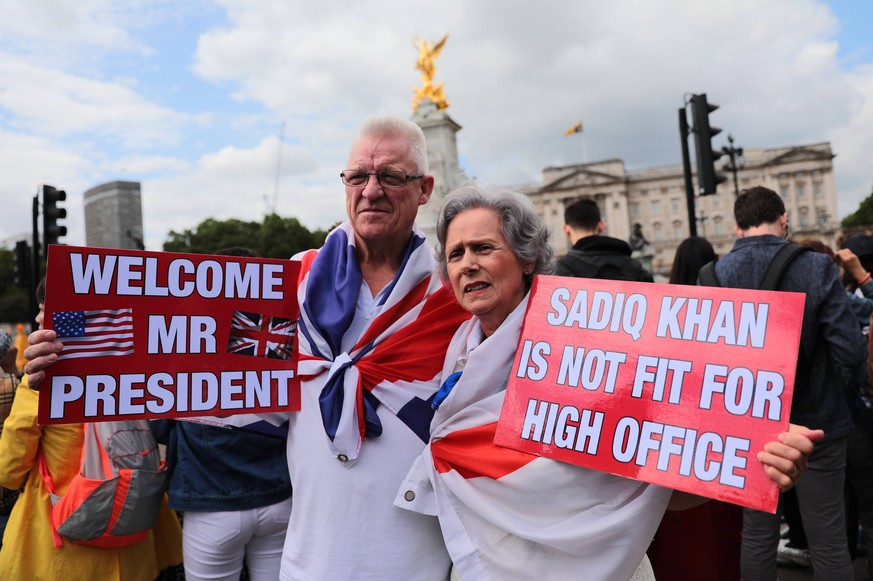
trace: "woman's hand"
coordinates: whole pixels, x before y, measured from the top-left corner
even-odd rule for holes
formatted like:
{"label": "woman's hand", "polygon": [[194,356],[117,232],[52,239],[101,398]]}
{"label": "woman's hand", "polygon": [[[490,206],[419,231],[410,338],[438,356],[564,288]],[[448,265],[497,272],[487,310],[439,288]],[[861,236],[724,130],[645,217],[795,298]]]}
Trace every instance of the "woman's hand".
{"label": "woman's hand", "polygon": [[799,477],[808,467],[808,457],[813,451],[815,442],[821,441],[824,436],[823,430],[812,430],[803,426],[789,424],[789,430],[779,434],[778,440],[766,444],[763,451],[758,453],[757,459],[765,464],[765,469],[768,475],[779,487],[780,491],[784,492],[793,487]]}
{"label": "woman's hand", "polygon": [[53,330],[38,330],[28,336],[28,346],[24,354],[28,361],[23,370],[28,374],[28,386],[37,391],[45,376],[44,370],[54,363],[57,359],[57,354],[61,352],[64,345],[57,340],[57,333]]}

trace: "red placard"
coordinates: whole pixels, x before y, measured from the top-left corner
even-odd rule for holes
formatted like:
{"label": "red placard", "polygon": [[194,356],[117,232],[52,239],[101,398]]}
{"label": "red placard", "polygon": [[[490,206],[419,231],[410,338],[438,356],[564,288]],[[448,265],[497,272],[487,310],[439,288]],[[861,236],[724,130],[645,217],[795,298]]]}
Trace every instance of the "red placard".
{"label": "red placard", "polygon": [[46,282],[45,327],[56,331],[64,347],[57,362],[48,368],[41,388],[38,420],[40,424],[91,422],[124,419],[206,416],[300,410],[299,382],[296,376],[297,283],[300,266],[298,261],[61,246],[50,246]]}
{"label": "red placard", "polygon": [[765,444],[787,429],[805,297],[796,293],[699,287],[543,276],[535,280],[495,439],[497,445],[774,513],[779,491],[755,457]]}

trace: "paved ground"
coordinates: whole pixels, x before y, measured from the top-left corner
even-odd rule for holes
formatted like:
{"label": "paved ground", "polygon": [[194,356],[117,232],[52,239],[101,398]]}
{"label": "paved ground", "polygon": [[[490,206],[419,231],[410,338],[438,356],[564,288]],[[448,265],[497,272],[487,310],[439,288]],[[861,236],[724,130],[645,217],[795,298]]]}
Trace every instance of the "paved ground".
{"label": "paved ground", "polygon": [[[779,567],[778,576],[779,581],[813,581],[812,570],[808,568],[798,567]],[[866,568],[866,562],[864,557],[859,557],[854,560],[855,577],[853,581],[873,581],[868,578]]]}

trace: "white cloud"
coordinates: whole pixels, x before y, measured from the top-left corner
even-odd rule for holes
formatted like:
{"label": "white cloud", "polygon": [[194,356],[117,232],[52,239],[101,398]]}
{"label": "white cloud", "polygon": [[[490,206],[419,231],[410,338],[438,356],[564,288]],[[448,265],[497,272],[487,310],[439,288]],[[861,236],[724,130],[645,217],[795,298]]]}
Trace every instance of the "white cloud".
{"label": "white cloud", "polygon": [[[1,0],[0,7],[3,18],[0,22],[0,32],[5,38],[5,44],[14,44],[25,51],[44,54],[62,48],[78,47],[101,48],[105,50],[129,50],[148,52],[147,48],[134,41],[126,27],[137,21],[128,17],[137,12],[135,3],[120,4],[109,0],[85,0],[73,2],[66,0],[33,0],[26,2],[11,0]],[[69,55],[62,51],[57,56],[65,60]]]}
{"label": "white cloud", "polygon": [[152,46],[139,37],[147,27],[173,25],[184,19],[205,13],[214,3],[210,0],[127,0],[120,2],[113,0],[0,0],[0,44],[8,48],[13,47],[22,56],[45,65],[72,66],[88,69],[104,57],[124,52],[146,57],[155,54],[162,47]]}
{"label": "white cloud", "polygon": [[226,147],[216,152],[205,155],[190,169],[172,175],[143,181],[142,188],[147,248],[159,249],[169,230],[179,231],[194,227],[206,218],[258,220],[275,208],[280,215],[295,216],[310,228],[325,227],[343,216],[342,188],[332,182],[325,182],[318,174],[319,166],[309,151],[299,145],[283,144],[281,148],[281,163],[278,162],[279,142],[277,136],[268,136],[251,148]]}
{"label": "white cloud", "polygon": [[112,143],[129,149],[178,143],[185,125],[203,120],[150,102],[138,93],[136,88],[114,82],[98,81],[73,75],[54,69],[31,66],[16,60],[9,55],[0,55],[0,106],[14,120],[9,124],[20,132],[64,138],[77,133],[91,139],[101,137]]}
{"label": "white cloud", "polygon": [[840,214],[845,215],[855,211],[862,200],[873,192],[873,170],[870,163],[870,153],[873,149],[873,135],[869,129],[873,126],[873,64],[861,67],[848,78],[856,98],[852,100],[851,116],[845,122],[833,128],[827,136],[835,145],[836,158],[834,162],[840,195]]}
{"label": "white cloud", "polygon": [[[68,149],[42,137],[22,135],[3,130],[0,126],[0,201],[0,243],[23,238],[30,239],[32,198],[37,195],[42,184],[54,185],[68,192],[67,208],[69,217],[67,223],[71,233],[82,231],[81,211],[75,211],[82,206],[76,198],[76,188],[84,185],[83,175],[88,173],[89,163],[81,153]],[[84,234],[79,241],[84,243]]]}
{"label": "white cloud", "polygon": [[527,3],[445,1],[440,3],[408,2],[399,10],[378,10],[379,2],[361,2],[352,7],[326,4],[315,7],[306,2],[226,0],[231,25],[210,31],[200,37],[194,70],[206,78],[227,84],[239,99],[258,102],[281,118],[318,117],[326,123],[354,124],[365,115],[384,112],[407,115],[417,74],[411,70],[414,62],[413,36],[419,34],[432,41],[449,32],[449,41],[437,63],[437,80],[444,82],[453,117],[464,127],[458,143],[474,174],[494,182],[535,180],[544,165],[580,161],[579,144],[562,136],[563,129],[579,117],[584,118],[592,158],[623,157],[630,167],[676,163],[680,157],[675,115],[685,92],[706,92],[723,108],[716,118],[746,146],[775,146],[823,140],[829,127],[847,121],[854,92],[836,63],[836,22],[825,6],[814,2],[693,2]]}
{"label": "white cloud", "polygon": [[148,155],[133,155],[108,161],[101,168],[106,174],[141,175],[166,174],[176,174],[190,170],[191,164],[184,160],[168,156]]}

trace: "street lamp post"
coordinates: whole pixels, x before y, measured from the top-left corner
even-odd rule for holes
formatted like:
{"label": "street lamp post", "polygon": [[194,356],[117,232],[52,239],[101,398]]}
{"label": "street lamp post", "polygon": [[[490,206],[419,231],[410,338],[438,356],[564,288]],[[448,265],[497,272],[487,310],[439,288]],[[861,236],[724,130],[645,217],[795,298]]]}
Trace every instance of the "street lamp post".
{"label": "street lamp post", "polygon": [[723,170],[732,172],[735,189],[735,197],[739,197],[738,176],[738,168],[744,166],[743,148],[735,148],[733,135],[729,133],[728,138],[729,146],[722,146],[722,152],[729,157],[730,161],[723,166]]}
{"label": "street lamp post", "polygon": [[696,221],[700,223],[701,236],[705,238],[706,234],[705,224],[709,218],[702,209],[696,218]]}

